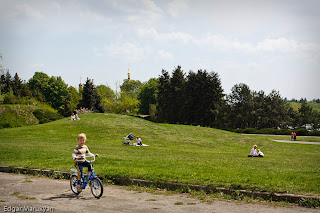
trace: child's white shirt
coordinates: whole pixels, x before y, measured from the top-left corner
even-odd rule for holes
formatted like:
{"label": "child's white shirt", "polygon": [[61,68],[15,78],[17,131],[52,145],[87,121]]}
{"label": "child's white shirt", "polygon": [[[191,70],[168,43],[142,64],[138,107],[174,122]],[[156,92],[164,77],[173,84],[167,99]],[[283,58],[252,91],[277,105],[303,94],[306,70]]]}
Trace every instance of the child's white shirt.
{"label": "child's white shirt", "polygon": [[250,155],[255,156],[253,155],[257,155],[257,150],[253,148],[252,148],[250,152]]}

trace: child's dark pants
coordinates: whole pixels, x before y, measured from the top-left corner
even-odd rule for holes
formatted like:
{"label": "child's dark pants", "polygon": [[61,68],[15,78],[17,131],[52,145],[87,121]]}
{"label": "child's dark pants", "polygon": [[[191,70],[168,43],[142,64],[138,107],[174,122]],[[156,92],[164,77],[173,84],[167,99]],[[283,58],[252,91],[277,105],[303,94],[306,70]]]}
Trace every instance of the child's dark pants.
{"label": "child's dark pants", "polygon": [[78,172],[78,184],[80,184],[81,177],[83,173],[83,167],[88,167],[88,172],[89,174],[92,170],[92,164],[90,162],[86,161],[85,162],[77,163],[75,163],[75,166]]}

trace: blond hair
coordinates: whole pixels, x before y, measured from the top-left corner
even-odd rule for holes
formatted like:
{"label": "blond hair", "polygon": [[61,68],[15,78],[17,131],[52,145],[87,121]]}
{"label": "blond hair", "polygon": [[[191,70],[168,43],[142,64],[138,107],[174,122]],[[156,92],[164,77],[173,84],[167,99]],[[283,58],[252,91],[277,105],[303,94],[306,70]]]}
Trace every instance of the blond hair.
{"label": "blond hair", "polygon": [[84,138],[86,141],[86,135],[83,133],[82,133],[78,135],[78,141],[80,138]]}

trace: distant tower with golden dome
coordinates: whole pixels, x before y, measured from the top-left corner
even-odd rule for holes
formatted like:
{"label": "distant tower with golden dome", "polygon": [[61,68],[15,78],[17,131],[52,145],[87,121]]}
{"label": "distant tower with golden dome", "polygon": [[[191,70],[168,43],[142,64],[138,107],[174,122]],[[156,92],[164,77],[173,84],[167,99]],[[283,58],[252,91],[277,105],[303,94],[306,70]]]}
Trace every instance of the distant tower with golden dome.
{"label": "distant tower with golden dome", "polygon": [[129,81],[131,76],[129,75],[131,75],[129,67],[129,64],[128,67],[128,79]]}

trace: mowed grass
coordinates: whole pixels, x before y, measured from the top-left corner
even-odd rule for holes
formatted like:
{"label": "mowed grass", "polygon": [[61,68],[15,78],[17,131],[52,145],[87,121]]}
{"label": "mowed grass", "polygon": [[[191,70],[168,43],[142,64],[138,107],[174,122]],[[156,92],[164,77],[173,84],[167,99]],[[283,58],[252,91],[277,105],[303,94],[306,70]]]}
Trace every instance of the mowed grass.
{"label": "mowed grass", "polygon": [[[31,168],[48,169],[66,171],[73,167],[72,152],[77,143],[77,135],[84,132],[87,136],[87,145],[92,153],[96,153],[100,155],[94,164],[96,174],[110,178],[120,177],[127,178],[135,178],[156,181],[162,181],[215,186],[219,186],[236,189],[245,189],[259,191],[282,192],[301,194],[320,194],[320,145],[289,144],[273,142],[264,136],[247,136],[235,133],[210,128],[179,125],[159,124],[128,116],[111,114],[88,114],[81,116],[81,121],[68,121],[67,118],[46,124],[0,130],[0,142],[2,151],[1,164],[11,166],[22,166]],[[150,147],[122,146],[123,137],[132,132],[132,133],[141,137],[144,143]],[[265,153],[265,158],[248,158],[249,151],[255,143]]]}

